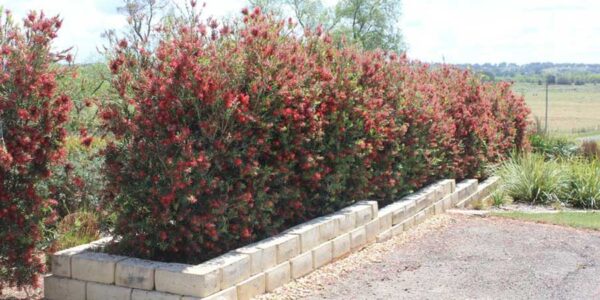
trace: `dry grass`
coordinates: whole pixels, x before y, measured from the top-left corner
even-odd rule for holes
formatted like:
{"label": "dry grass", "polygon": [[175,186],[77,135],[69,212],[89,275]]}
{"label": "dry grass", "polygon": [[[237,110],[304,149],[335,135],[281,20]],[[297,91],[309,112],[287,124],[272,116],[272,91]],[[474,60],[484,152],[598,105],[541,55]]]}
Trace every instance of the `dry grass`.
{"label": "dry grass", "polygon": [[[600,102],[600,85],[589,84],[581,86],[573,86],[553,85],[549,87],[549,129],[551,132],[564,133],[580,133],[583,131],[592,132],[596,132],[600,131]],[[513,87],[514,91],[525,96],[525,100],[532,110],[532,115],[540,117],[543,123],[545,112],[545,85],[516,83]]]}

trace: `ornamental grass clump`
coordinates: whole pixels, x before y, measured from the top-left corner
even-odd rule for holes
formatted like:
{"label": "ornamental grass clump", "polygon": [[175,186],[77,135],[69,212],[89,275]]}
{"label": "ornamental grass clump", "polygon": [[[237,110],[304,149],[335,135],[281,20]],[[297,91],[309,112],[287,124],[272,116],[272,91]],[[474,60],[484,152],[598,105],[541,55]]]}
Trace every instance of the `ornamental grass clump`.
{"label": "ornamental grass clump", "polygon": [[484,84],[468,72],[448,67],[437,69],[409,60],[404,56],[378,51],[366,51],[334,43],[328,34],[319,29],[299,36],[292,23],[277,20],[254,9],[244,10],[242,19],[232,27],[214,21],[202,22],[195,16],[184,22],[173,21],[157,30],[157,47],[140,48],[124,39],[116,44],[109,65],[119,100],[102,108],[101,117],[112,136],[105,152],[107,186],[104,207],[118,216],[113,234],[120,240],[112,249],[122,254],[168,261],[199,262],[282,230],[308,219],[328,213],[362,199],[379,199],[383,205],[439,178],[481,176],[484,165],[501,160],[510,151],[526,148],[524,127],[528,112],[522,98],[514,95],[506,84]]}

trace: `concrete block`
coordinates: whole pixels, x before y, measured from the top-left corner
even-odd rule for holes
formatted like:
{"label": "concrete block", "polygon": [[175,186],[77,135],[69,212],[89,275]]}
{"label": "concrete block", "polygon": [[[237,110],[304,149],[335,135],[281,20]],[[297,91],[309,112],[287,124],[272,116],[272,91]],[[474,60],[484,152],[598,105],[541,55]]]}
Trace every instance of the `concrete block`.
{"label": "concrete block", "polygon": [[114,284],[115,280],[115,273],[116,263],[127,258],[128,257],[107,254],[98,252],[84,252],[71,257],[71,270],[73,279],[109,284]]}
{"label": "concrete block", "polygon": [[398,206],[398,208],[393,212],[392,219],[392,225],[395,225],[400,223],[403,222],[406,217],[407,214],[406,209],[407,206],[405,205],[401,205],[403,206]]}
{"label": "concrete block", "polygon": [[318,225],[319,229],[319,233],[320,243],[324,243],[336,237],[337,235],[337,222],[335,217],[329,216],[319,218],[314,220],[320,225]]}
{"label": "concrete block", "polygon": [[44,299],[51,300],[86,300],[86,282],[67,278],[58,277],[54,275],[48,275],[44,277]]}
{"label": "concrete block", "polygon": [[213,265],[208,264],[192,265],[171,263],[167,265],[156,268],[155,273],[155,286],[156,290],[175,294],[189,295],[197,297],[206,297],[215,293],[221,289],[220,285],[221,281],[221,269]]}
{"label": "concrete block", "polygon": [[147,290],[154,290],[154,274],[155,268],[161,264],[153,261],[132,258],[127,258],[116,263],[115,280],[116,285],[140,289]]}
{"label": "concrete block", "polygon": [[313,268],[316,269],[331,262],[333,260],[332,249],[333,242],[329,241],[312,250],[313,262]]}
{"label": "concrete block", "polygon": [[190,297],[183,297],[182,300],[237,300],[237,289],[235,286],[228,288],[207,297],[199,299],[200,298]]}
{"label": "concrete block", "polygon": [[413,227],[414,227],[416,218],[414,217],[412,217],[406,220],[402,223],[403,226],[403,230],[406,231]]}
{"label": "concrete block", "polygon": [[356,216],[356,222],[355,226],[358,227],[363,225],[372,220],[374,216],[373,213],[372,206],[368,204],[356,204],[348,208],[355,212]]}
{"label": "concrete block", "polygon": [[276,250],[276,245],[272,245],[269,247],[268,245],[264,245],[264,247],[260,247],[260,242],[258,243],[252,244],[233,250],[236,252],[244,254],[249,255],[250,259],[251,271],[251,275],[257,274],[276,265],[277,261]]}
{"label": "concrete block", "polygon": [[78,254],[88,251],[92,251],[100,248],[112,240],[112,237],[106,237],[108,238],[103,238],[91,243],[78,246],[56,252],[52,254],[50,258],[51,264],[51,272],[55,275],[63,277],[71,277],[71,257]]}
{"label": "concrete block", "polygon": [[351,246],[350,233],[348,233],[340,236],[332,240],[332,254],[334,259],[336,259],[341,257],[349,253],[350,252]]}
{"label": "concrete block", "polygon": [[134,289],[131,296],[131,300],[181,300],[182,297],[179,295],[175,295],[173,294],[154,291],[150,291],[144,290]]}
{"label": "concrete block", "polygon": [[391,228],[379,233],[376,238],[376,242],[379,243],[389,240],[393,235],[392,234],[392,228]]}
{"label": "concrete block", "polygon": [[363,201],[359,201],[355,204],[361,205],[365,205],[363,204],[369,205],[371,206],[372,212],[371,214],[372,218],[373,219],[377,217],[378,215],[378,202],[374,200],[361,200]]}
{"label": "concrete block", "polygon": [[292,278],[296,279],[305,275],[313,271],[313,257],[311,252],[306,252],[290,260],[291,276]]}
{"label": "concrete block", "polygon": [[336,213],[332,215],[336,223],[336,235],[337,235],[349,232],[355,228],[356,226],[356,215],[354,212],[350,211],[346,211],[342,210],[342,211]]}
{"label": "concrete block", "polygon": [[378,215],[379,223],[380,226],[379,231],[382,232],[390,228],[391,228],[392,224],[393,211],[391,209],[385,210],[389,205],[380,210]]}
{"label": "concrete block", "polygon": [[422,211],[415,215],[414,220],[415,225],[423,223],[426,220],[427,216],[426,212],[424,211]]}
{"label": "concrete block", "polygon": [[369,243],[373,242],[377,239],[376,238],[380,231],[380,218],[376,218],[365,225],[366,242]]}
{"label": "concrete block", "polygon": [[87,282],[86,287],[86,300],[130,300],[132,292],[131,288],[119,286],[103,284],[99,283],[91,282]]}
{"label": "concrete block", "polygon": [[366,236],[366,231],[365,226],[362,226],[350,232],[351,246],[351,250],[354,251],[360,249],[365,246],[367,241]]}
{"label": "concrete block", "polygon": [[300,252],[304,253],[311,250],[319,245],[320,241],[319,232],[319,226],[317,222],[309,222],[299,225],[288,230],[285,233],[296,235],[298,235],[299,239],[300,247]]}
{"label": "concrete block", "polygon": [[435,214],[435,204],[432,204],[432,205],[428,207],[424,210],[428,218],[429,217],[434,216]]}
{"label": "concrete block", "polygon": [[404,225],[406,221],[404,222],[393,226],[391,230],[392,236],[396,236],[399,235],[405,231]]}
{"label": "concrete block", "polygon": [[234,286],[238,283],[250,277],[251,271],[250,256],[246,254],[235,252],[230,252],[203,263],[213,265],[217,268],[221,269],[221,279],[220,288],[225,289]]}
{"label": "concrete block", "polygon": [[[300,251],[300,240],[298,235],[288,234],[284,234],[269,238],[257,243],[257,247],[261,248],[266,252],[272,252],[274,247],[276,263],[281,263],[290,259],[298,255]],[[268,259],[268,257],[266,257],[266,253],[263,253],[263,260]]]}
{"label": "concrete block", "polygon": [[247,279],[243,281],[237,285],[237,296],[238,300],[249,300],[256,296],[263,294],[266,290],[266,277],[265,273],[261,273]]}
{"label": "concrete block", "polygon": [[445,211],[451,208],[452,208],[452,194],[450,195],[448,195],[441,200],[443,206],[443,210]]}
{"label": "concrete block", "polygon": [[277,262],[282,263],[289,260],[294,257],[298,255],[300,251],[300,241],[298,235],[284,235],[280,237],[281,241],[277,246]]}
{"label": "concrete block", "polygon": [[441,200],[434,204],[434,214],[437,215],[441,214],[445,211],[444,206],[444,202]]}
{"label": "concrete block", "polygon": [[275,289],[287,283],[291,280],[291,276],[290,263],[287,261],[269,270],[265,271],[266,281],[265,280],[266,286],[266,291],[271,292]]}

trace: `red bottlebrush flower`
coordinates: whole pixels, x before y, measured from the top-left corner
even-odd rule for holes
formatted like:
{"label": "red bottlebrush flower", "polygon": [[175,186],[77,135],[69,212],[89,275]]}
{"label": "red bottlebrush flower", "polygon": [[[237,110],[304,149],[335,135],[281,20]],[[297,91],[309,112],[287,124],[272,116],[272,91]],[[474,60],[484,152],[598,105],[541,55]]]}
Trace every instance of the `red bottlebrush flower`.
{"label": "red bottlebrush flower", "polygon": [[247,239],[251,238],[252,234],[250,229],[248,228],[243,228],[241,234],[241,236],[243,239]]}
{"label": "red bottlebrush flower", "polygon": [[89,136],[85,137],[84,136],[81,140],[82,145],[84,145],[86,147],[90,147],[93,141],[93,137]]}
{"label": "red bottlebrush flower", "polygon": [[159,234],[159,239],[162,241],[166,241],[168,238],[168,234],[164,231],[160,231]]}
{"label": "red bottlebrush flower", "polygon": [[237,167],[241,166],[242,164],[242,160],[240,158],[236,158],[234,161],[234,165]]}

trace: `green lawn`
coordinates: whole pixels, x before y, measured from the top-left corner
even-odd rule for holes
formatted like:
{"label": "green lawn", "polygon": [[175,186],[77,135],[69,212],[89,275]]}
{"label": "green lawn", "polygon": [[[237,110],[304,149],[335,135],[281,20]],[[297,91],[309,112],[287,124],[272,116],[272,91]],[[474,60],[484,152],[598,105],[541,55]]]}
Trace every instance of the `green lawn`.
{"label": "green lawn", "polygon": [[518,212],[495,212],[491,214],[494,216],[504,217],[513,219],[545,223],[568,226],[579,228],[584,228],[589,229],[600,230],[600,213],[596,212],[570,212],[548,213],[534,213]]}

